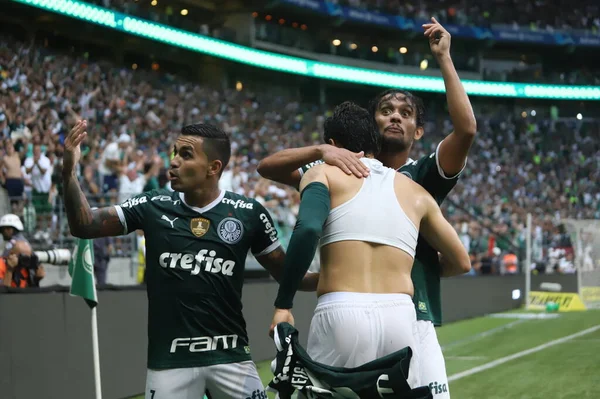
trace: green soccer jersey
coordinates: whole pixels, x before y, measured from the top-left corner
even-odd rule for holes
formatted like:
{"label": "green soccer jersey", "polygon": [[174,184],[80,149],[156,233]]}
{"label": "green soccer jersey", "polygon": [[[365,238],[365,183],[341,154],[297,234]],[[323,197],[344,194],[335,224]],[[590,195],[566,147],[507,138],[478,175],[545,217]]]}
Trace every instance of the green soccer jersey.
{"label": "green soccer jersey", "polygon": [[186,205],[181,193],[159,188],[136,196],[115,207],[126,234],[139,229],[144,230],[146,246],[146,275],[148,302],[148,367],[154,369],[197,367],[251,360],[250,351],[241,301],[245,262],[249,249],[256,256],[268,254],[280,246],[271,216],[260,203],[252,199],[226,191],[206,207],[199,208]]}
{"label": "green soccer jersey", "polygon": [[[441,268],[437,251],[430,246],[423,237],[419,235],[412,272],[412,279],[414,287],[413,301],[415,305],[418,320],[432,321],[437,326],[441,325],[442,319],[441,294],[440,281]],[[460,173],[452,177],[445,177],[439,163],[436,151],[417,160],[410,160],[402,167],[398,171],[424,187],[440,205],[456,184]],[[322,165],[323,161],[317,161],[299,168],[301,176],[309,169],[318,164]]]}
{"label": "green soccer jersey", "polygon": [[[432,321],[435,326],[441,325],[442,321],[441,291],[440,284],[441,267],[437,251],[431,247],[423,237],[419,234],[414,262],[411,275],[414,287],[413,301],[415,305],[418,320]],[[415,161],[410,160],[403,166],[398,171],[410,178],[428,191],[436,201],[440,205],[456,184],[460,173],[455,176],[447,178],[438,163],[437,151]]]}

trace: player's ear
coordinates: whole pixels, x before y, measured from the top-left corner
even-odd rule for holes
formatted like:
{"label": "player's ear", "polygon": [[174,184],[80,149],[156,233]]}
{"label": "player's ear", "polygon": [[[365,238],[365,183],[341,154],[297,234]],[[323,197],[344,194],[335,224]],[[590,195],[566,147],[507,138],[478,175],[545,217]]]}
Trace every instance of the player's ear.
{"label": "player's ear", "polygon": [[329,144],[336,147],[341,147],[338,145],[337,144],[334,139],[333,140],[332,138],[328,140],[328,144]]}
{"label": "player's ear", "polygon": [[414,138],[414,140],[419,140],[423,137],[424,133],[424,128],[422,127],[418,127],[416,130]]}
{"label": "player's ear", "polygon": [[223,165],[222,161],[218,160],[214,160],[209,163],[207,172],[209,176],[219,175],[223,169]]}

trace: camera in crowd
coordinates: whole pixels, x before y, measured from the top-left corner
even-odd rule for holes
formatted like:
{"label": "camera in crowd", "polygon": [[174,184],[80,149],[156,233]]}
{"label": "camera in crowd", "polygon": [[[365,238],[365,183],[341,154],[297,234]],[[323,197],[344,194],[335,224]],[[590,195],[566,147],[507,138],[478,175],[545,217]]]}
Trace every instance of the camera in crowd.
{"label": "camera in crowd", "polygon": [[35,270],[39,267],[40,263],[39,258],[37,257],[35,253],[34,252],[31,256],[23,254],[18,255],[18,267],[27,269],[36,271]]}
{"label": "camera in crowd", "polygon": [[71,258],[71,252],[66,249],[54,249],[52,250],[34,251],[31,256],[23,254],[19,254],[19,262],[17,266],[35,271],[42,263],[54,265],[68,265]]}
{"label": "camera in crowd", "polygon": [[68,265],[71,258],[71,251],[67,249],[51,249],[53,250],[35,251],[34,255],[39,261],[39,263],[42,263],[54,265]]}

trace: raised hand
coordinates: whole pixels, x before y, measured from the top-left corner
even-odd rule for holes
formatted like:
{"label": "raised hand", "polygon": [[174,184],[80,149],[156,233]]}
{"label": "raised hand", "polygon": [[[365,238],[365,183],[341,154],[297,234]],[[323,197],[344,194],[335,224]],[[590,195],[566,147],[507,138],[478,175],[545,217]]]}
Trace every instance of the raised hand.
{"label": "raised hand", "polygon": [[64,142],[63,165],[63,169],[64,173],[69,173],[74,171],[76,166],[79,162],[81,157],[81,150],[80,145],[87,136],[87,121],[83,120],[79,120],[68,134]]}
{"label": "raised hand", "polygon": [[441,56],[451,55],[450,54],[451,35],[433,16],[431,19],[432,23],[423,24],[424,34],[429,40],[430,47],[433,55],[437,58]]}

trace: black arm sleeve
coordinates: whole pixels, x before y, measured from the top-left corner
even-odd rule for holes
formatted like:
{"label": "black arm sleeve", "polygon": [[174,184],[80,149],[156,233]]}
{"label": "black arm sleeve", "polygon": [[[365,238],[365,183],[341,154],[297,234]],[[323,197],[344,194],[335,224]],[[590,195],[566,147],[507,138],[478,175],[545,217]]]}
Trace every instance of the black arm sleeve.
{"label": "black arm sleeve", "polygon": [[275,303],[275,307],[282,309],[289,309],[293,307],[293,301],[295,294],[315,255],[324,224],[329,214],[330,208],[330,202],[329,191],[324,184],[317,182],[312,182],[303,191],[297,220],[286,254],[282,278]]}

